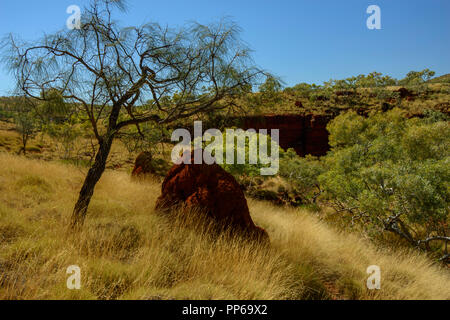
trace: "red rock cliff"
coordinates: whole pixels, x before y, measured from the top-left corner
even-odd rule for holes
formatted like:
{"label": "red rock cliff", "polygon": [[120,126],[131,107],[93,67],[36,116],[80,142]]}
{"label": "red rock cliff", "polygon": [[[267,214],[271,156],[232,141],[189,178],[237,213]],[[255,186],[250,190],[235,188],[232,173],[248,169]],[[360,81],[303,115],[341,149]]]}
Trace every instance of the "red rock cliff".
{"label": "red rock cliff", "polygon": [[332,117],[317,115],[265,115],[261,116],[251,116],[241,118],[243,129],[269,129],[280,129],[280,145],[283,149],[294,148],[298,155],[303,156],[307,155],[322,156],[326,154],[330,149],[328,136],[329,136],[326,126]]}

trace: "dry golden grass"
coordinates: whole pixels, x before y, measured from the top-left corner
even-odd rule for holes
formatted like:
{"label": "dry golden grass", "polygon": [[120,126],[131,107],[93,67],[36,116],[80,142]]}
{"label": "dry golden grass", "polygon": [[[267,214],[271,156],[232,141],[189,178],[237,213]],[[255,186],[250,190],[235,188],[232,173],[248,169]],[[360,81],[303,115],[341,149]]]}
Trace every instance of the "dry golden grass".
{"label": "dry golden grass", "polygon": [[[253,201],[249,203],[254,220],[268,231],[272,242],[271,248],[264,248],[225,237],[213,238],[195,221],[188,227],[154,213],[153,207],[160,190],[159,182],[133,182],[126,173],[109,171],[102,177],[89,210],[86,224],[81,234],[72,234],[67,230],[68,220],[83,178],[79,168],[4,154],[0,154],[0,299],[330,299],[450,299],[449,272],[436,266],[425,257],[415,252],[399,251],[381,251],[358,236],[339,232],[319,220],[309,211],[284,209]],[[366,268],[370,265],[380,265],[382,274],[381,290],[371,291],[366,288]],[[66,268],[71,265],[79,265],[82,273],[82,290],[68,290]]]}
{"label": "dry golden grass", "polygon": [[[67,152],[61,142],[51,137],[44,133],[40,132],[38,134],[30,138],[27,145],[27,157],[33,159],[52,161],[59,161],[70,164],[75,163],[85,166],[89,165],[89,161],[92,156],[92,145],[90,139],[82,137],[77,138]],[[21,136],[13,123],[2,121],[0,119],[0,152],[4,152],[16,154],[21,150],[22,146]],[[116,139],[113,144],[112,149],[107,164],[107,168],[114,168],[117,170],[125,171],[124,168],[133,164],[136,157],[137,153],[130,154],[124,145],[120,140]]]}

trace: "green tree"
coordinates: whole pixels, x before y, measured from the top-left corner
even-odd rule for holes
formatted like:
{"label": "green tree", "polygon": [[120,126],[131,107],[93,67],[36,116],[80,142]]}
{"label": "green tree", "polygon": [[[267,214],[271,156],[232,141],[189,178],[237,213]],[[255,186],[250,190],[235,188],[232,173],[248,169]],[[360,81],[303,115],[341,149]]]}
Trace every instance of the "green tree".
{"label": "green tree", "polygon": [[314,85],[315,84],[311,85],[307,83],[301,83],[292,87],[292,91],[301,98],[309,99],[310,95],[316,90],[316,86]]}
{"label": "green tree", "polygon": [[322,189],[319,182],[319,177],[325,170],[324,166],[317,158],[312,156],[300,157],[297,155],[294,149],[289,149],[285,152],[280,152],[280,168],[279,175],[287,180],[294,186],[296,191],[301,195],[303,199],[311,199],[310,203],[316,203],[318,198],[322,193]]}
{"label": "green tree", "polygon": [[359,87],[368,88],[383,87],[396,85],[397,81],[398,80],[394,79],[387,75],[385,76],[384,77],[382,73],[376,72],[375,71],[367,75],[359,75],[357,78],[357,86]]}
{"label": "green tree", "polygon": [[268,106],[266,107],[271,107],[276,104],[281,102],[282,98],[281,94],[282,84],[280,80],[270,75],[268,75],[265,82],[259,86],[260,98],[257,102],[258,104]]}
{"label": "green tree", "polygon": [[281,91],[282,87],[281,81],[272,76],[267,76],[266,81],[262,84],[259,87],[259,91],[264,94],[270,95],[278,93]]}
{"label": "green tree", "polygon": [[20,134],[22,143],[21,147],[18,152],[19,154],[23,152],[24,155],[26,155],[27,147],[29,140],[36,135],[39,125],[33,106],[22,99],[20,99],[14,103],[13,110],[13,117],[16,128]]}
{"label": "green tree", "polygon": [[58,90],[52,88],[47,91],[43,91],[41,94],[41,102],[38,107],[36,111],[38,115],[45,123],[58,122],[63,122],[70,117],[71,108],[69,104],[65,102],[62,93]]}
{"label": "green tree", "polygon": [[152,154],[156,154],[159,145],[163,145],[164,142],[170,142],[170,135],[168,131],[165,127],[157,126],[155,123],[150,122],[144,123],[139,127],[130,127],[125,130],[119,134],[119,138],[125,146],[130,154],[136,152],[146,151]]}
{"label": "green tree", "polygon": [[401,111],[395,109],[387,113],[374,115],[368,118],[361,117],[354,113],[349,113],[339,116],[329,124],[331,151],[326,158],[327,171],[319,177],[319,181],[338,211],[343,213],[352,223],[360,222],[370,232],[374,234],[388,232],[394,233],[414,246],[430,251],[440,252],[442,260],[448,259],[447,245],[449,239],[450,159],[450,124],[445,121],[422,119],[407,119]]}
{"label": "green tree", "polygon": [[410,71],[406,76],[404,79],[400,80],[400,84],[403,85],[417,85],[422,84],[430,80],[435,74],[435,72],[430,70],[431,69],[425,69],[421,71]]}
{"label": "green tree", "polygon": [[70,159],[72,155],[72,151],[74,150],[77,139],[83,135],[83,131],[81,125],[78,120],[75,116],[70,116],[63,122],[55,122],[51,121],[43,125],[43,132],[47,133],[51,137],[62,147],[62,159]]}

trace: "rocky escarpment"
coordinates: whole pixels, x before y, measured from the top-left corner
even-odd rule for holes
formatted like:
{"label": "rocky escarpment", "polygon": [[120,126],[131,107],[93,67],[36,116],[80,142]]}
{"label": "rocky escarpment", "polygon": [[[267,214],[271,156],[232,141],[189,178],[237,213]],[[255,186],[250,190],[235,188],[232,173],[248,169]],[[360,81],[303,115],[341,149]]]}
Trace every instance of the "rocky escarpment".
{"label": "rocky escarpment", "polygon": [[[269,130],[269,135],[271,129],[279,129],[280,146],[286,150],[292,147],[299,156],[311,155],[318,156],[324,156],[330,150],[329,141],[329,134],[326,128],[327,124],[333,119],[333,115],[293,114],[284,114],[278,115],[267,114],[263,115],[254,115],[242,116],[222,117],[203,120],[203,131],[212,128],[216,128],[223,131],[225,128],[236,127],[244,130],[253,129],[257,130],[264,129]],[[189,131],[192,137],[194,135],[193,126],[187,126],[181,125],[181,127]]]}
{"label": "rocky escarpment", "polygon": [[280,129],[279,135],[280,139],[279,144],[284,149],[293,148],[299,156],[311,155],[318,156],[323,156],[330,150],[329,141],[329,134],[326,127],[333,117],[321,115],[264,115],[260,116],[254,116],[240,117],[242,129],[253,129],[257,130],[262,129]]}

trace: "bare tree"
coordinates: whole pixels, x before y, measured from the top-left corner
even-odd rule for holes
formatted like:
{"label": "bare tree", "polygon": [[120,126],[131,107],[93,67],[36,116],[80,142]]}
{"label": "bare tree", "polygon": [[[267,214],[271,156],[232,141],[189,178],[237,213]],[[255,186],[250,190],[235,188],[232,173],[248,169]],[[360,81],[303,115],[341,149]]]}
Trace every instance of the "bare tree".
{"label": "bare tree", "polygon": [[[57,89],[68,103],[76,103],[79,109],[89,120],[98,145],[94,163],[88,172],[73,211],[71,226],[77,228],[82,226],[95,186],[104,171],[113,140],[121,129],[131,125],[138,126],[144,122],[153,121],[162,125],[203,112],[235,106],[238,97],[249,90],[262,73],[251,61],[248,49],[239,38],[239,27],[225,20],[209,26],[193,23],[176,30],[153,23],[135,27],[121,28],[112,18],[112,12],[118,8],[123,10],[123,2],[119,0],[93,0],[91,4],[82,11],[81,29],[65,30],[45,36],[34,44],[21,43],[11,35],[7,38],[8,51],[5,55],[16,77],[18,90],[30,99],[45,100],[45,93]],[[177,99],[168,99],[176,94]]]}

